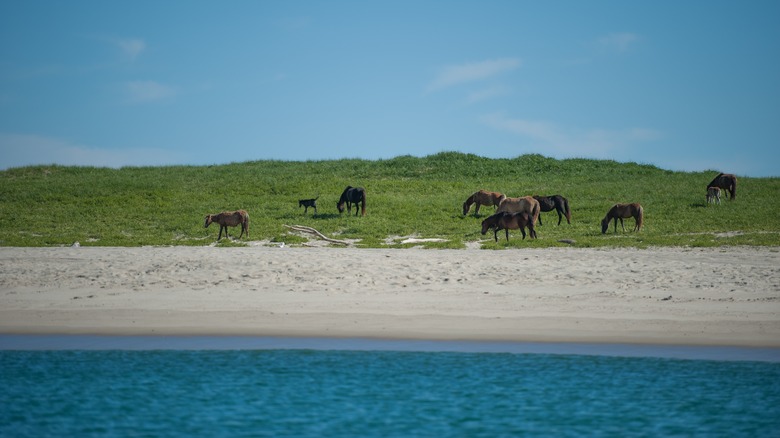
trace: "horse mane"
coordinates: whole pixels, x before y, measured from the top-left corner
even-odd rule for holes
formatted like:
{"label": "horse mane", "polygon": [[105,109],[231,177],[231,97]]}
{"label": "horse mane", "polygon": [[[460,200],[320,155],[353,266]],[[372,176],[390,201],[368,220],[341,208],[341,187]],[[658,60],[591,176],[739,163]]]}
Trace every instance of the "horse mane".
{"label": "horse mane", "polygon": [[724,173],[719,173],[708,185],[708,187],[714,186],[718,186],[718,183],[721,177],[725,175]]}

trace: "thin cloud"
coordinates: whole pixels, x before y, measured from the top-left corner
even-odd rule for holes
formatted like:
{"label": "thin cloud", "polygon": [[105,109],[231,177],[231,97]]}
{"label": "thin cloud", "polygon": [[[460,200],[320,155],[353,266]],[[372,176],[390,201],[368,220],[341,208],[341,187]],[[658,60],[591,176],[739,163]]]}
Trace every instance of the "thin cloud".
{"label": "thin cloud", "polygon": [[612,33],[597,39],[597,44],[603,49],[622,53],[627,51],[639,39],[636,34],[624,32],[625,33]]}
{"label": "thin cloud", "polygon": [[427,92],[432,92],[437,91],[465,83],[483,80],[517,68],[521,65],[521,60],[516,58],[502,58],[498,59],[490,60],[480,62],[444,67],[427,88]]}
{"label": "thin cloud", "polygon": [[181,163],[185,157],[173,152],[155,148],[130,148],[116,149],[96,148],[72,143],[59,139],[35,135],[13,134],[0,134],[0,150],[5,151],[0,158],[0,169],[33,165],[46,165],[51,164],[89,166],[118,168],[125,166],[162,165]]}
{"label": "thin cloud", "polygon": [[597,158],[611,158],[614,152],[628,148],[635,144],[655,140],[662,136],[659,132],[651,129],[639,128],[632,128],[621,130],[591,129],[581,130],[566,128],[552,122],[544,121],[510,118],[500,113],[493,113],[481,117],[481,123],[493,128],[513,133],[526,139],[538,153],[552,153],[567,156],[585,156]]}
{"label": "thin cloud", "polygon": [[119,39],[114,42],[120,49],[125,57],[131,61],[133,61],[145,51],[146,47],[146,43],[141,39],[132,38],[130,39]]}
{"label": "thin cloud", "polygon": [[510,94],[510,90],[506,87],[496,86],[473,92],[467,97],[467,104],[471,104],[503,96]]}
{"label": "thin cloud", "polygon": [[145,103],[157,101],[169,98],[175,95],[176,93],[175,89],[155,81],[131,81],[125,83],[123,86],[125,92],[129,103]]}

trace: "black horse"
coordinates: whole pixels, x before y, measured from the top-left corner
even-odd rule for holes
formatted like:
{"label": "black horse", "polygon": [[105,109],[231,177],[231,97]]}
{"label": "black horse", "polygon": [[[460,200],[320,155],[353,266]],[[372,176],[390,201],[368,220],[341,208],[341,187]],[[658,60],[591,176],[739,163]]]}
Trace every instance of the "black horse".
{"label": "black horse", "polygon": [[353,203],[355,204],[356,216],[358,215],[358,203],[362,204],[361,205],[362,216],[365,216],[366,200],[366,193],[364,188],[358,187],[347,186],[337,203],[337,208],[340,214],[344,212],[344,205],[346,202],[346,207],[349,214],[351,214],[351,208]]}
{"label": "black horse", "polygon": [[[571,213],[568,201],[566,198],[560,195],[553,195],[551,196],[532,196],[540,203],[540,212],[548,212],[553,210],[553,209],[557,211],[559,219],[558,224],[560,226],[562,218],[565,215],[568,224],[571,224]],[[542,225],[542,216],[539,214],[539,225]]]}

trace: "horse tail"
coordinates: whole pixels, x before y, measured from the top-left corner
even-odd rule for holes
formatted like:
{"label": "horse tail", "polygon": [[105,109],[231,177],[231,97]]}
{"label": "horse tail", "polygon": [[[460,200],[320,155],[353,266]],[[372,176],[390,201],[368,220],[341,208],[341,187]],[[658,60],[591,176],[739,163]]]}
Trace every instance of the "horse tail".
{"label": "horse tail", "polygon": [[737,186],[737,180],[736,176],[732,176],[730,185],[731,187],[730,192],[731,190],[731,195],[730,199],[733,200],[735,199]]}
{"label": "horse tail", "polygon": [[565,197],[561,197],[563,204],[565,215],[567,219],[567,223],[571,225],[571,214],[570,207],[568,201]]}
{"label": "horse tail", "polygon": [[638,210],[638,215],[636,219],[637,227],[637,231],[640,231],[643,225],[643,208],[640,204]]}
{"label": "horse tail", "polygon": [[531,219],[533,223],[535,225],[539,217],[540,213],[540,203],[537,201],[532,208],[532,213],[531,211],[532,217]]}

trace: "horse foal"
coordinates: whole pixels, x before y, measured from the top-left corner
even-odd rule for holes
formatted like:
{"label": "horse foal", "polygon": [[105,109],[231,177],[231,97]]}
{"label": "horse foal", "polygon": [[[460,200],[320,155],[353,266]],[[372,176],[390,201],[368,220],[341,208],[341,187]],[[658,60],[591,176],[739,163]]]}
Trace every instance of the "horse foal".
{"label": "horse foal", "polygon": [[316,202],[319,197],[319,196],[316,198],[299,200],[299,208],[304,207],[305,209],[304,214],[306,214],[309,207],[313,207],[315,214],[317,213],[317,206]]}
{"label": "horse foal", "polygon": [[227,211],[216,214],[206,215],[204,228],[207,228],[212,222],[220,225],[220,230],[218,240],[221,239],[222,230],[224,229],[226,237],[229,238],[227,226],[233,227],[241,225],[241,231],[239,239],[243,236],[244,232],[249,236],[249,214],[244,210],[238,210],[236,211]]}
{"label": "horse foal", "polygon": [[707,204],[714,203],[721,204],[721,189],[718,187],[712,187],[712,186],[707,188],[707,192],[706,197]]}

